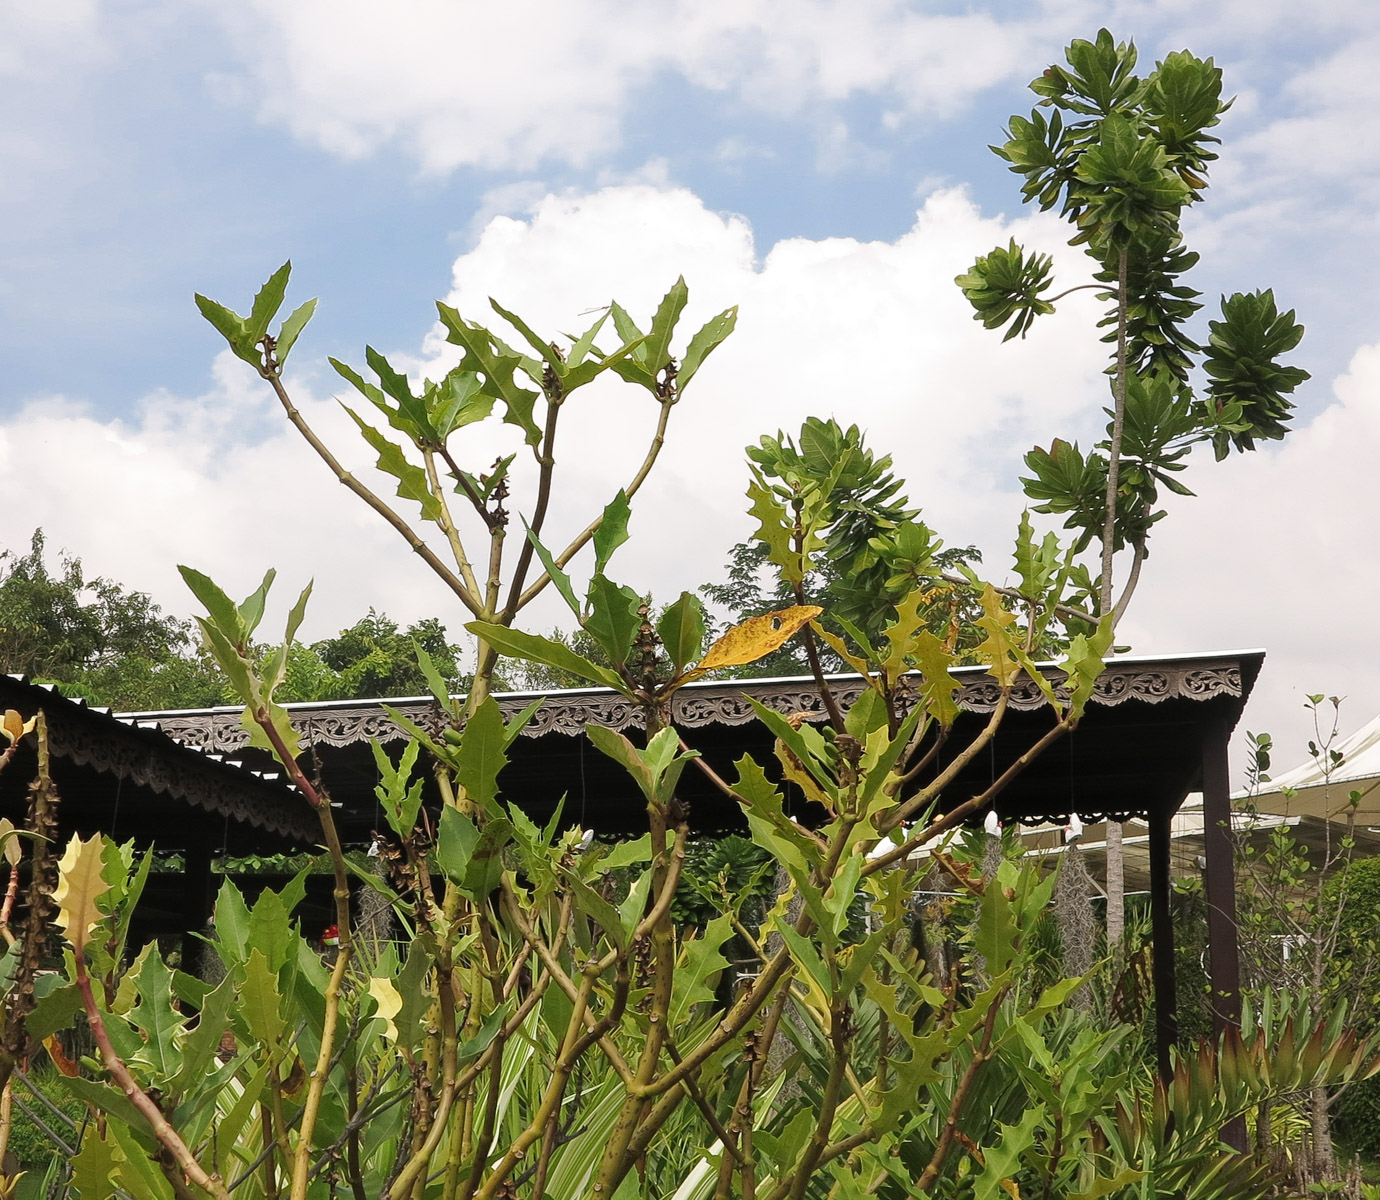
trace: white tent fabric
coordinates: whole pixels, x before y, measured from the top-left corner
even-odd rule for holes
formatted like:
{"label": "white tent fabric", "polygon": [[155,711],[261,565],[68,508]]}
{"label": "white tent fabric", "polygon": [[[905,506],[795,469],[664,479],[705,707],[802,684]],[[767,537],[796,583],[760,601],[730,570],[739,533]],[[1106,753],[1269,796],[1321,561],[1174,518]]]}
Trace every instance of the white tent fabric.
{"label": "white tent fabric", "polygon": [[[1349,805],[1352,792],[1359,792],[1361,796],[1356,816],[1359,822],[1367,826],[1380,825],[1380,715],[1360,729],[1331,747],[1342,755],[1341,763],[1333,770],[1329,781],[1320,761],[1312,757],[1293,769],[1270,777],[1266,789],[1251,801],[1259,812],[1292,815],[1310,814],[1328,818],[1343,816]],[[1238,802],[1249,799],[1244,792],[1233,797]],[[1296,795],[1285,795],[1286,788]]]}

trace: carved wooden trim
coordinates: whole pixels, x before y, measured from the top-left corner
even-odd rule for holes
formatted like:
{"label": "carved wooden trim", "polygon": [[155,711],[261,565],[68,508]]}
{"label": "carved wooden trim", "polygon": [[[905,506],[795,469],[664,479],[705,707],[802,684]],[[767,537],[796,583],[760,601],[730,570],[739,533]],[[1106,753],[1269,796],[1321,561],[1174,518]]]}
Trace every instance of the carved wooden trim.
{"label": "carved wooden trim", "polygon": [[53,755],[213,813],[308,844],[320,840],[317,825],[300,795],[273,776],[265,776],[221,755],[184,744],[186,737],[152,720],[122,720],[46,690],[34,706],[44,711]]}
{"label": "carved wooden trim", "polygon": [[[1243,695],[1241,667],[1237,661],[1209,662],[1110,665],[1096,682],[1092,704],[1114,706],[1133,700],[1154,705],[1171,699],[1209,700],[1218,696],[1239,697]],[[747,724],[757,718],[747,697],[781,713],[804,713],[822,720],[824,709],[812,680],[755,680],[690,685],[677,693],[673,703],[672,721],[684,728]],[[339,747],[375,738],[388,743],[404,736],[377,700],[352,703],[289,708],[292,724],[305,743]],[[590,722],[618,730],[640,725],[639,708],[614,692],[593,689],[550,694],[522,733],[529,738],[554,733],[575,736]],[[158,715],[163,731],[213,750],[229,754],[243,748],[249,740],[237,710],[219,710]],[[975,714],[993,711],[1001,690],[988,674],[959,672],[958,705]],[[390,706],[418,725],[433,729],[440,723],[440,711],[434,701],[414,699],[390,702]],[[1009,707],[1019,710],[1036,710],[1049,703],[1038,686],[1026,677],[1013,688]],[[834,693],[845,707],[861,693],[861,679],[832,680]],[[532,695],[496,696],[504,715],[512,717],[531,702]],[[1044,674],[1061,700],[1067,696],[1063,673],[1051,668]]]}

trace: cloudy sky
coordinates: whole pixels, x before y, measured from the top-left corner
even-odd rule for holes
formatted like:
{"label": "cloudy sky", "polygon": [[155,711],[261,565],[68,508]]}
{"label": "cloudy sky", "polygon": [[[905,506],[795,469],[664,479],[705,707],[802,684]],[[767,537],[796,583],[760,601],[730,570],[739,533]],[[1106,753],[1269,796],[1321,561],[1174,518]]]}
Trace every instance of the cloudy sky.
{"label": "cloudy sky", "polygon": [[[1164,522],[1124,634],[1145,654],[1264,646],[1270,655],[1245,724],[1274,732],[1289,763],[1302,754],[1304,694],[1342,693],[1352,728],[1380,712],[1380,626],[1370,611],[1380,578],[1373,523],[1380,508],[1380,24],[1369,0],[1092,3],[1085,0],[644,0],[514,0],[502,5],[455,0],[244,0],[234,5],[186,0],[0,0],[0,546],[23,547],[35,526],[97,570],[189,613],[174,564],[188,561],[243,592],[272,564],[292,589],[314,575],[319,595],[307,634],[329,634],[373,605],[400,619],[461,616],[376,519],[349,498],[288,429],[252,371],[222,351],[190,301],[197,290],[244,310],[260,281],[291,256],[294,300],[320,296],[318,316],[296,349],[290,383],[303,410],[363,469],[371,458],[340,418],[328,354],[360,364],[366,342],[421,371],[440,354],[432,302],[440,297],[478,318],[492,295],[545,331],[569,330],[612,296],[644,316],[679,273],[691,286],[690,324],[737,302],[740,330],[691,387],[616,574],[663,597],[717,576],[729,545],[745,536],[743,445],[814,413],[860,423],[910,480],[910,494],[948,542],[981,545],[993,576],[1006,572],[1022,452],[1055,436],[1093,441],[1104,396],[1094,302],[1074,297],[1021,343],[1002,344],[972,321],[952,276],[1011,235],[1052,253],[1069,285],[1087,277],[1057,221],[1022,211],[1015,179],[986,148],[1031,100],[1025,86],[1072,39],[1107,25],[1151,59],[1183,46],[1216,58],[1237,101],[1222,124],[1223,156],[1187,236],[1204,258],[1192,282],[1207,295],[1272,286],[1309,329],[1296,361],[1311,371],[1289,441],[1217,466],[1204,454],[1186,478],[1199,494]],[[648,405],[613,388],[587,402],[584,431],[566,442],[563,525],[580,525],[619,483],[651,426]]]}

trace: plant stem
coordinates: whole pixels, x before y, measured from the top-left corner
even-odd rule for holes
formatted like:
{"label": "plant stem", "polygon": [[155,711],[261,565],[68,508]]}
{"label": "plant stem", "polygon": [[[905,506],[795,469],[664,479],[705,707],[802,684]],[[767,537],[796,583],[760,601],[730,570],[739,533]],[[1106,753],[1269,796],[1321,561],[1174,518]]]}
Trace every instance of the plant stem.
{"label": "plant stem", "polygon": [[339,481],[387,521],[432,570],[450,589],[470,612],[477,617],[481,614],[478,601],[465,584],[391,507],[344,468],[309,426],[293,403],[281,381],[276,361],[267,355],[268,360],[260,372],[273,388],[290,421],[317,454],[333,472]]}
{"label": "plant stem", "polygon": [[1116,516],[1119,480],[1119,466],[1124,428],[1126,390],[1127,386],[1128,249],[1124,247],[1119,251],[1118,266],[1117,316],[1117,352],[1114,391],[1115,402],[1112,431],[1108,455],[1108,473],[1106,495],[1106,512],[1102,537],[1102,560],[1098,615],[1112,611],[1113,579],[1113,559],[1115,551]]}

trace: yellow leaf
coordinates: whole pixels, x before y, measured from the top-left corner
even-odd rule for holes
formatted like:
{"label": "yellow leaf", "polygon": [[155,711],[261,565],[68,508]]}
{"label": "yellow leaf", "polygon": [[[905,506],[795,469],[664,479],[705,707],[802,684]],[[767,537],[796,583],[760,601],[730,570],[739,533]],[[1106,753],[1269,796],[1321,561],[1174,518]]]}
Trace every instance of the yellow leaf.
{"label": "yellow leaf", "polygon": [[999,685],[1004,689],[1013,686],[1020,669],[1014,654],[1016,616],[1004,609],[1000,597],[991,584],[987,584],[981,598],[984,616],[974,622],[987,633],[987,637],[974,653],[988,667]]}
{"label": "yellow leaf", "polygon": [[0,721],[0,734],[12,745],[35,728],[37,716],[25,721],[20,713],[12,709],[6,709]]}
{"label": "yellow leaf", "polygon": [[59,881],[52,897],[58,909],[56,921],[76,954],[80,954],[91,931],[102,917],[95,901],[111,887],[101,878],[103,838],[99,833],[84,842],[74,833],[58,865]]}
{"label": "yellow leaf", "polygon": [[396,1041],[398,1034],[393,1018],[399,1014],[402,1006],[402,997],[391,980],[379,977],[370,977],[369,994],[374,998],[376,1005],[374,1016],[384,1021],[384,1037],[391,1041]]}
{"label": "yellow leaf", "polygon": [[690,676],[697,675],[710,670],[753,662],[777,650],[804,625],[823,611],[820,607],[807,605],[779,610],[751,618],[727,630],[711,647]]}
{"label": "yellow leaf", "polygon": [[1004,1178],[999,1181],[1000,1186],[1012,1197],[1012,1200],[1021,1200],[1021,1198],[1017,1184],[1011,1178]]}

